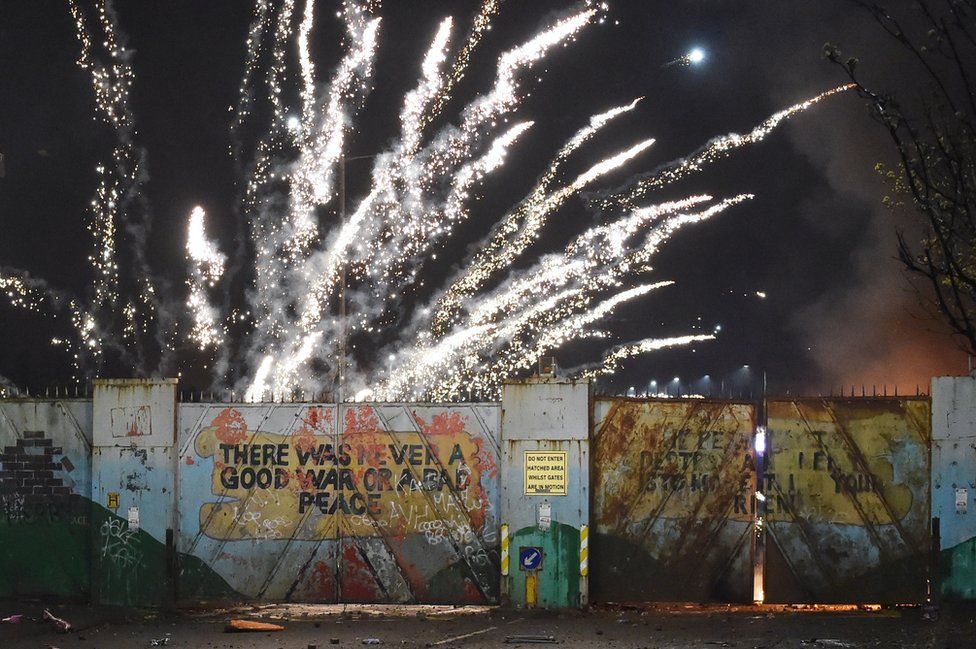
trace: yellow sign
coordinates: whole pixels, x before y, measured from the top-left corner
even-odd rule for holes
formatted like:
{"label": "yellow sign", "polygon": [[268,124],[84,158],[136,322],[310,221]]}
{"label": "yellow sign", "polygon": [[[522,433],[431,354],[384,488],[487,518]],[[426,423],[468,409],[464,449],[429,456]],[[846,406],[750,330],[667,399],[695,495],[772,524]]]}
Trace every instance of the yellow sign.
{"label": "yellow sign", "polygon": [[115,492],[109,492],[108,495],[108,505],[107,505],[109,509],[115,509],[119,508],[119,493]]}
{"label": "yellow sign", "polygon": [[524,495],[567,495],[567,453],[551,451],[524,451]]}

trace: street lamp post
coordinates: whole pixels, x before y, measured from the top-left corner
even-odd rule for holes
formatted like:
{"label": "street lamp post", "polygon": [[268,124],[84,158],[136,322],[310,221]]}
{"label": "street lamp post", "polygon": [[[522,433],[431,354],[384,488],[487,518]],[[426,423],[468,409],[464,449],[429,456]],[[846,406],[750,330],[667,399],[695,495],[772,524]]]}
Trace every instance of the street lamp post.
{"label": "street lamp post", "polygon": [[[347,277],[346,266],[344,262],[341,266],[341,279],[339,301],[340,333],[339,339],[338,380],[337,394],[339,403],[344,402],[344,388],[347,348],[346,295],[346,287]],[[345,223],[346,217],[346,161],[377,158],[374,154],[359,156],[341,156],[339,160],[339,188],[340,210],[340,226]]]}

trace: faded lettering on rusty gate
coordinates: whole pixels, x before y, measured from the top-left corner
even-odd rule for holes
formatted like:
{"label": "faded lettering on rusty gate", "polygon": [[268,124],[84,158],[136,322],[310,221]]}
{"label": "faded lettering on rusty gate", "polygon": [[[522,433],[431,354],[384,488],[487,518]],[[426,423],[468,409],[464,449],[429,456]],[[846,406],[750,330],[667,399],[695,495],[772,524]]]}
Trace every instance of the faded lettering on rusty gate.
{"label": "faded lettering on rusty gate", "polygon": [[818,398],[769,401],[768,405],[769,451],[761,487],[766,496],[768,531],[765,572],[767,601],[783,602],[917,602],[924,597],[928,550],[930,411],[928,398]]}
{"label": "faded lettering on rusty gate", "polygon": [[605,600],[697,600],[720,599],[745,600],[751,596],[750,534],[753,518],[751,500],[754,469],[750,446],[755,411],[751,404],[694,399],[680,400],[597,399],[594,432],[594,500],[595,534],[592,542],[591,575],[594,598]]}

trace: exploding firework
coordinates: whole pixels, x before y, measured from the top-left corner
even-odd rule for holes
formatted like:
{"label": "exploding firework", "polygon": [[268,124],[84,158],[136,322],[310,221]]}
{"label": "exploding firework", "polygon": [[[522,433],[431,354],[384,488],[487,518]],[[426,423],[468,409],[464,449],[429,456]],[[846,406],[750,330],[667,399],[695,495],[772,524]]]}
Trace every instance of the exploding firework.
{"label": "exploding firework", "polygon": [[[127,237],[126,261],[143,281],[130,287],[119,280],[119,229],[140,233],[148,217],[140,196],[142,153],[134,141],[128,94],[134,78],[109,0],[97,0],[92,11],[69,1],[81,49],[78,64],[91,74],[99,117],[114,131],[117,145],[111,160],[102,165],[90,220],[95,242],[93,290],[85,300],[67,298],[22,271],[0,271],[0,284],[16,307],[68,311],[78,337],[76,360],[85,371],[96,372],[106,349],[131,362],[133,372],[148,373],[146,346],[155,344],[161,365],[188,344],[207,356],[216,386],[235,388],[254,401],[325,392],[338,399],[453,400],[469,395],[496,396],[503,380],[523,373],[545,356],[576,340],[600,340],[596,356],[573,372],[585,378],[614,372],[627,357],[709,339],[712,335],[675,334],[612,345],[605,322],[617,307],[673,284],[666,280],[649,281],[653,256],[683,227],[705,221],[748,199],[750,193],[718,198],[703,193],[655,204],[649,196],[739,148],[763,140],[779,123],[844,88],[834,89],[775,114],[747,134],[719,136],[686,158],[664,164],[616,189],[600,191],[596,184],[647,154],[655,140],[643,138],[565,180],[562,168],[612,121],[636,109],[640,100],[598,111],[553,155],[531,190],[504,213],[453,275],[435,278],[425,271],[456,238],[458,226],[471,218],[480,185],[508,159],[535,122],[511,119],[526,93],[525,78],[556,48],[568,44],[605,14],[607,6],[587,0],[499,56],[492,83],[451,115],[444,110],[461,99],[453,95],[500,6],[499,0],[484,0],[464,38],[455,43],[458,28],[449,16],[436,25],[414,87],[404,95],[392,144],[373,157],[369,188],[361,195],[346,200],[344,182],[349,137],[369,96],[382,29],[377,2],[342,1],[337,12],[323,12],[314,0],[257,0],[247,41],[244,73],[232,126],[237,163],[246,175],[241,207],[252,256],[238,271],[206,229],[204,209],[193,209],[187,227],[186,315],[178,319],[151,281],[140,237]],[[526,258],[554,215],[585,190],[600,196],[591,202],[598,224],[569,238],[562,248],[536,259]],[[331,74],[321,75],[309,45],[318,22],[338,18],[346,28],[342,54]],[[236,272],[247,272],[246,308],[231,308],[226,289]],[[261,134],[247,147],[244,134],[257,129]],[[91,33],[92,15],[100,32]]]}

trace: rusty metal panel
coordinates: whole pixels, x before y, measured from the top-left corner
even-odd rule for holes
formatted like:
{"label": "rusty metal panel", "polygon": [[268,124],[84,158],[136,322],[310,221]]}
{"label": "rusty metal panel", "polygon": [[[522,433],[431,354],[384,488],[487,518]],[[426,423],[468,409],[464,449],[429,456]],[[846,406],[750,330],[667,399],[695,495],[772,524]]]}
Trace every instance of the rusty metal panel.
{"label": "rusty metal panel", "polygon": [[218,588],[208,576],[215,575],[235,597],[258,601],[467,603],[496,601],[498,584],[497,479],[499,414],[497,405],[365,404],[183,404],[180,409],[180,597],[186,601],[204,599]]}
{"label": "rusty metal panel", "polygon": [[767,499],[767,531],[765,574],[766,601],[774,602],[920,602],[925,596],[926,567],[929,554],[929,452],[931,440],[931,420],[929,398],[812,398],[768,402],[768,444],[766,472],[761,487]]}
{"label": "rusty metal panel", "polygon": [[593,499],[595,532],[591,560],[593,598],[602,601],[750,601],[752,594],[751,533],[753,522],[751,498],[754,482],[754,464],[750,449],[756,409],[752,404],[703,400],[598,398],[595,403],[593,450]]}

